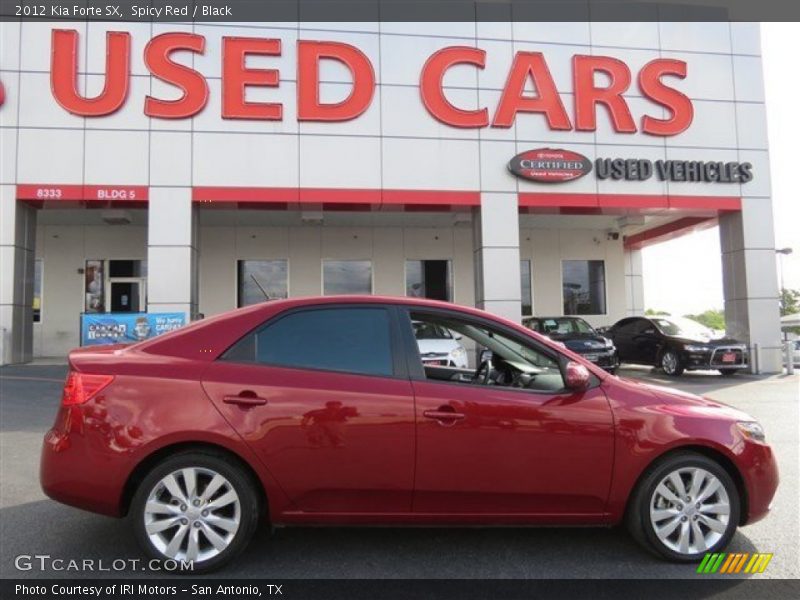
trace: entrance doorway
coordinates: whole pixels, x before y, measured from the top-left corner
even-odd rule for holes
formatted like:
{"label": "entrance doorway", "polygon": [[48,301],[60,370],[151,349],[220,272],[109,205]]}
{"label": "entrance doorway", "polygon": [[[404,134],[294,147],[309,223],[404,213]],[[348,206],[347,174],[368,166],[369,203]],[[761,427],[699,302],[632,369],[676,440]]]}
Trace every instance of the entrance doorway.
{"label": "entrance doorway", "polygon": [[452,298],[452,283],[451,260],[407,260],[406,265],[406,290],[407,296],[425,298],[450,302]]}
{"label": "entrance doorway", "polygon": [[141,312],[144,305],[143,291],[144,285],[143,280],[139,279],[137,280],[111,280],[109,284],[110,312],[115,313],[136,313]]}
{"label": "entrance doorway", "polygon": [[112,260],[87,260],[85,271],[85,293],[86,297],[85,306],[85,313],[131,313],[146,312],[146,261],[140,260],[110,259]]}

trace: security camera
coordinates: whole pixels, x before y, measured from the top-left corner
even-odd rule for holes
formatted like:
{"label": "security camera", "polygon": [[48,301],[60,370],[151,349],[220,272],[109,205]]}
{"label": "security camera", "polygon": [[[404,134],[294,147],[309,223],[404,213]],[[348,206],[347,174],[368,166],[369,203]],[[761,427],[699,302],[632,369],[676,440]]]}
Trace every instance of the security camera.
{"label": "security camera", "polygon": [[615,241],[619,240],[619,236],[620,236],[619,232],[615,231],[612,231],[607,233],[607,240],[611,241],[611,240]]}

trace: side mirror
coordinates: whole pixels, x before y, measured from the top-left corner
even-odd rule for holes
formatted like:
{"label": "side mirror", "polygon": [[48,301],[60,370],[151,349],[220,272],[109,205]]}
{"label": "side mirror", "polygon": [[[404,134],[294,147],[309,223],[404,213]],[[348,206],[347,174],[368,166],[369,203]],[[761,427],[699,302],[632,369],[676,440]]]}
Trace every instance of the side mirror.
{"label": "side mirror", "polygon": [[587,389],[590,383],[591,377],[589,370],[583,365],[573,361],[567,362],[566,371],[566,379],[565,384],[567,388],[576,391],[581,391]]}

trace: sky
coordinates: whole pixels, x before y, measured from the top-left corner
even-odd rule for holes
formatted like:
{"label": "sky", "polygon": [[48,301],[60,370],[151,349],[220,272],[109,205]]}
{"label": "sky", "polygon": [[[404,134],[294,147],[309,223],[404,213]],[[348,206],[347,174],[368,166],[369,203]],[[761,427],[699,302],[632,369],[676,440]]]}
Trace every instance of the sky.
{"label": "sky", "polygon": [[[800,289],[800,163],[797,157],[800,152],[800,72],[795,61],[800,54],[800,23],[762,23],[761,38],[768,127],[773,209],[776,248],[793,247],[794,254],[782,257],[785,288]],[[710,309],[723,307],[722,279],[718,228],[713,228],[643,249],[643,262],[645,307],[667,311],[674,314],[694,314]]]}

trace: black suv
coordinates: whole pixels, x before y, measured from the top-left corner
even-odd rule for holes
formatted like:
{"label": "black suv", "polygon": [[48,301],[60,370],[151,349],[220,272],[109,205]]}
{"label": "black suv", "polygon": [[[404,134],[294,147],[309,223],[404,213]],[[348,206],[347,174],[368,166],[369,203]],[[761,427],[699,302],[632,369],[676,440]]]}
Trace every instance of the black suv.
{"label": "black suv", "polygon": [[616,349],[611,341],[599,333],[583,319],[576,317],[530,317],[523,320],[523,324],[530,329],[562,343],[569,349],[613,374],[619,366],[619,361]]}
{"label": "black suv", "polygon": [[620,320],[604,333],[613,340],[618,350],[620,361],[661,367],[668,376],[680,376],[685,370],[708,369],[718,370],[723,376],[729,376],[748,366],[748,353],[746,345],[734,339],[728,338],[714,339],[711,331],[700,324],[685,318],[666,316],[654,316],[652,317],[631,317]]}

